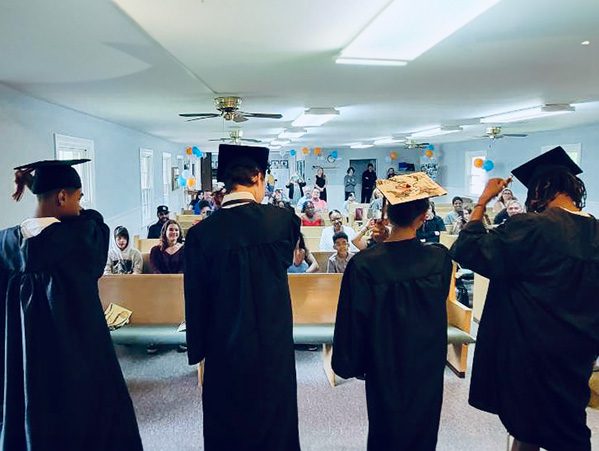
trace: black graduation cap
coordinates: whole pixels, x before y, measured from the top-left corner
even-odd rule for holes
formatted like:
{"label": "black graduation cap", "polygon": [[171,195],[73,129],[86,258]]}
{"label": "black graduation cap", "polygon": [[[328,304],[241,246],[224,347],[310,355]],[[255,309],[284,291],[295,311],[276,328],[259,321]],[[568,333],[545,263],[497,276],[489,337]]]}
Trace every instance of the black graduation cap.
{"label": "black graduation cap", "polygon": [[531,182],[540,174],[549,170],[558,168],[567,171],[574,175],[581,174],[583,171],[568,155],[562,147],[558,146],[534,158],[513,170],[512,174],[529,189]]}
{"label": "black graduation cap", "polygon": [[219,147],[218,161],[217,180],[223,182],[227,169],[235,165],[256,165],[262,172],[266,172],[268,165],[269,149],[265,147],[220,144]]}
{"label": "black graduation cap", "polygon": [[42,194],[56,189],[75,188],[82,188],[81,180],[77,172],[72,166],[91,161],[88,159],[79,159],[75,160],[47,160],[31,163],[14,168],[15,171],[20,171],[29,173],[34,171],[32,182],[30,189],[35,194]]}

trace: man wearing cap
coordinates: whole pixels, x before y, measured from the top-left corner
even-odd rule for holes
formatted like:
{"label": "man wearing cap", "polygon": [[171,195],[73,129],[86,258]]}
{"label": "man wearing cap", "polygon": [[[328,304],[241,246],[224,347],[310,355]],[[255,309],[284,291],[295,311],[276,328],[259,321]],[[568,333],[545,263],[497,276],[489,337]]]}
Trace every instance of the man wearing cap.
{"label": "man wearing cap", "polygon": [[168,207],[164,205],[157,206],[157,215],[158,221],[150,226],[148,230],[148,239],[159,239],[161,235],[161,231],[163,226],[169,219],[169,211]]}
{"label": "man wearing cap", "polygon": [[595,219],[582,211],[586,196],[585,184],[576,176],[582,172],[560,146],[512,170],[513,175],[528,188],[526,203],[528,213],[510,216],[501,228],[486,230],[481,221],[486,205],[505,188],[510,179],[490,179],[473,211],[470,221],[462,231],[451,249],[454,260],[491,280],[480,324],[475,351],[469,402],[476,408],[498,415],[508,431],[515,439],[513,450],[537,450],[541,447],[550,450],[587,451],[591,449],[589,429],[586,425],[585,409],[590,397],[588,382],[599,351],[599,224]]}
{"label": "man wearing cap", "polygon": [[422,172],[377,181],[377,186],[389,204],[387,212],[392,228],[388,238],[375,246],[360,252],[349,261],[343,276],[335,326],[332,366],[335,373],[345,378],[356,377],[365,379],[368,416],[369,421],[368,450],[408,450],[433,451],[436,446],[443,394],[443,378],[447,349],[447,324],[446,301],[449,292],[452,264],[447,248],[438,244],[425,245],[417,239],[416,232],[424,222],[429,206],[428,198],[446,194],[443,189]]}
{"label": "man wearing cap", "polygon": [[3,335],[0,350],[2,361],[2,417],[0,439],[0,450],[141,450],[142,446],[131,400],[116,357],[98,295],[98,282],[107,259],[109,231],[98,211],[80,209],[81,181],[73,166],[90,160],[51,161],[34,163],[16,168],[15,180],[18,188],[12,198],[19,201],[27,186],[38,198],[34,217],[24,221],[21,225],[0,231],[0,296],[3,302],[0,313]]}
{"label": "man wearing cap", "polygon": [[192,227],[187,234],[185,250],[185,295],[188,357],[190,365],[205,360],[203,387],[204,446],[206,450],[299,450],[297,401],[291,306],[286,270],[292,264],[293,252],[299,237],[300,223],[298,217],[286,209],[260,204],[264,197],[266,172],[269,152],[268,148],[230,145],[219,145],[217,180],[225,182],[226,193],[219,211]]}

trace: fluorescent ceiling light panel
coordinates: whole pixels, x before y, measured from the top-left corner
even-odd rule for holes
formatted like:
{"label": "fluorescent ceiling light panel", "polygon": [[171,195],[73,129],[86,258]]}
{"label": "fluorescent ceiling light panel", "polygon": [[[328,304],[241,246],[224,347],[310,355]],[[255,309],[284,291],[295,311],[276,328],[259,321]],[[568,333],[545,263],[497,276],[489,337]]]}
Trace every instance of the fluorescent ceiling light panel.
{"label": "fluorescent ceiling light panel", "polygon": [[386,137],[384,138],[377,139],[374,141],[374,145],[387,145],[399,143],[407,141],[405,139],[401,138]]}
{"label": "fluorescent ceiling light panel", "polygon": [[489,116],[481,118],[480,122],[484,124],[505,123],[515,122],[563,114],[569,113],[576,110],[573,106],[567,104],[565,105],[550,105],[540,106]]}
{"label": "fluorescent ceiling light panel", "polygon": [[332,119],[340,114],[339,111],[334,108],[310,108],[300,115],[296,120],[292,122],[292,127],[307,127],[320,126]]}
{"label": "fluorescent ceiling light panel", "polygon": [[369,148],[374,146],[374,144],[367,144],[357,143],[359,144],[354,144],[350,146],[350,148],[355,149],[360,149]]}
{"label": "fluorescent ceiling light panel", "polygon": [[305,128],[291,128],[284,131],[278,135],[278,138],[285,139],[297,139],[301,137],[308,132]]}
{"label": "fluorescent ceiling light panel", "polygon": [[457,126],[453,127],[438,127],[413,133],[410,136],[411,139],[416,139],[428,137],[439,136],[453,133],[458,132],[463,130],[462,127]]}
{"label": "fluorescent ceiling light panel", "polygon": [[384,9],[358,34],[356,38],[342,50],[340,57],[348,59],[381,60],[404,62],[413,60],[470,22],[500,1],[496,0],[395,0]]}
{"label": "fluorescent ceiling light panel", "polygon": [[340,56],[335,59],[336,64],[355,65],[381,66],[404,66],[409,63],[406,61],[383,59],[359,58],[353,58]]}
{"label": "fluorescent ceiling light panel", "polygon": [[270,142],[271,145],[280,146],[290,144],[290,142],[289,140],[285,140],[275,139]]}

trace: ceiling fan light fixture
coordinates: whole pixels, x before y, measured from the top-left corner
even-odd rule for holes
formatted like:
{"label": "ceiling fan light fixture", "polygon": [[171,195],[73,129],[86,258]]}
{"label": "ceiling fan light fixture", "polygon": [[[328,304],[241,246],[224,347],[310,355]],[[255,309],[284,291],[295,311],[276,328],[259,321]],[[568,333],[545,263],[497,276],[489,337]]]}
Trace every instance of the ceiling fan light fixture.
{"label": "ceiling fan light fixture", "polygon": [[300,115],[297,119],[292,122],[292,127],[311,127],[320,126],[332,119],[339,116],[340,112],[337,109],[330,107],[326,108],[310,108]]}
{"label": "ceiling fan light fixture", "polygon": [[350,145],[350,148],[355,149],[361,149],[370,148],[374,146],[374,144],[358,143]]}
{"label": "ceiling fan light fixture", "polygon": [[278,138],[285,139],[291,139],[291,140],[300,138],[307,133],[307,129],[303,128],[289,128],[278,135]]}
{"label": "ceiling fan light fixture", "polygon": [[376,146],[383,145],[388,145],[405,142],[406,141],[404,138],[384,137],[385,138],[381,138],[374,140],[373,144]]}
{"label": "ceiling fan light fixture", "polygon": [[503,123],[517,122],[522,121],[570,113],[575,111],[575,107],[569,104],[549,104],[546,105],[529,108],[488,116],[480,119],[480,122],[484,124]]}
{"label": "ceiling fan light fixture", "polygon": [[335,64],[352,65],[382,66],[405,66],[409,63],[407,61],[391,59],[364,58],[360,58],[339,56],[335,60]]}
{"label": "ceiling fan light fixture", "polygon": [[413,133],[410,136],[411,139],[417,139],[429,137],[440,136],[458,132],[462,131],[464,129],[460,126],[441,126],[443,127],[438,127]]}
{"label": "ceiling fan light fixture", "polygon": [[[501,0],[460,0],[441,2],[437,0],[420,0],[415,2],[399,1],[391,1],[342,51],[339,57],[350,59],[377,60],[388,60],[407,62],[415,59],[475,19]],[[405,26],[405,24],[417,24],[420,26]]]}

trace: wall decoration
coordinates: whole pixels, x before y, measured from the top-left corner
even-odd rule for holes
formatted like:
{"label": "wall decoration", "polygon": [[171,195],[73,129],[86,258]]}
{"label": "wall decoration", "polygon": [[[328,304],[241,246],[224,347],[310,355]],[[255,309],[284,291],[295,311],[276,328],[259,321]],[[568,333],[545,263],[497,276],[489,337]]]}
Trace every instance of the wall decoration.
{"label": "wall decoration", "polygon": [[433,161],[432,161],[421,164],[420,170],[428,175],[431,179],[436,180],[438,176],[438,172],[439,170],[437,162]]}
{"label": "wall decoration", "polygon": [[310,153],[310,149],[308,147],[304,147],[302,148],[302,152],[304,155],[308,155]]}
{"label": "wall decoration", "polygon": [[178,189],[180,185],[179,184],[178,178],[180,177],[180,171],[179,167],[176,166],[171,168],[171,180],[172,184],[171,186],[171,190],[174,191]]}
{"label": "wall decoration", "polygon": [[274,170],[283,169],[289,169],[289,164],[288,160],[284,159],[285,160],[271,160],[269,161],[270,169]]}

